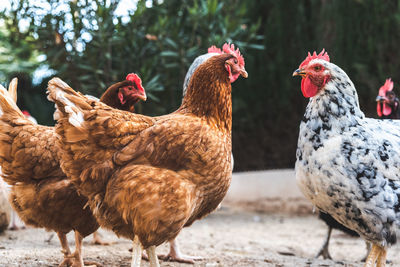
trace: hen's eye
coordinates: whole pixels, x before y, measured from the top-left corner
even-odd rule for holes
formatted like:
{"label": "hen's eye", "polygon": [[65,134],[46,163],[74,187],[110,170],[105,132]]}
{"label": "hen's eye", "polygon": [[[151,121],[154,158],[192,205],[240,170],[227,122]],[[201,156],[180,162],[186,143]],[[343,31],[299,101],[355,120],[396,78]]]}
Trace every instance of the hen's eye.
{"label": "hen's eye", "polygon": [[321,67],[320,66],[316,66],[314,67],[315,71],[320,71],[321,69]]}
{"label": "hen's eye", "polygon": [[236,65],[238,62],[238,61],[235,57],[234,62]]}

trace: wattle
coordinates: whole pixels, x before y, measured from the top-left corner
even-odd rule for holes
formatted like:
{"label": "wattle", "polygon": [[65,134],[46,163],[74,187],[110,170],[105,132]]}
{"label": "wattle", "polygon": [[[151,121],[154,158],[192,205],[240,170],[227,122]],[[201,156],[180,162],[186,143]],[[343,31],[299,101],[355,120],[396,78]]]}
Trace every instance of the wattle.
{"label": "wattle", "polygon": [[238,78],[240,74],[241,73],[236,73],[238,74],[232,74],[229,76],[230,82],[231,83],[235,82]]}
{"label": "wattle", "polygon": [[388,105],[385,103],[383,103],[383,114],[386,116],[390,115],[392,111],[392,108]]}
{"label": "wattle", "polygon": [[123,106],[126,102],[125,98],[124,100],[124,94],[123,96],[122,92],[118,92],[118,97],[120,101],[120,102]]}
{"label": "wattle", "polygon": [[312,82],[309,78],[310,77],[306,77],[302,79],[301,84],[301,88],[303,95],[303,96],[307,98],[312,97],[316,95],[318,91],[318,87],[314,84]]}

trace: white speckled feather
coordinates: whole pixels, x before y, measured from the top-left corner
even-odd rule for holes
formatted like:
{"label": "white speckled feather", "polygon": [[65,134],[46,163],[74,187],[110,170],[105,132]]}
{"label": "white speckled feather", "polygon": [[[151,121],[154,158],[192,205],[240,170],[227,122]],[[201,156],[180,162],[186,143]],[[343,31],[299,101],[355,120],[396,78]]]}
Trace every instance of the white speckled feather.
{"label": "white speckled feather", "polygon": [[306,197],[311,200],[314,205],[333,216],[336,220],[359,233],[365,239],[385,246],[396,242],[397,232],[399,228],[400,218],[400,121],[370,119],[365,117],[359,107],[358,96],[353,84],[344,71],[332,63],[319,59],[315,59],[309,64],[320,63],[330,72],[331,79],[315,96],[311,98],[300,126],[297,152],[296,177],[299,187]]}

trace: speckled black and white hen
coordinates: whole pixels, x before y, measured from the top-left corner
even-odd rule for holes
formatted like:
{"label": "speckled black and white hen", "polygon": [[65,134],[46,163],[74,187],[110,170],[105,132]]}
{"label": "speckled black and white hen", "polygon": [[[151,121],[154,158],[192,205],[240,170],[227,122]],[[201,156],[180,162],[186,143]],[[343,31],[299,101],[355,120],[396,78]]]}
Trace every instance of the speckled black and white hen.
{"label": "speckled black and white hen", "polygon": [[388,247],[396,242],[400,219],[400,121],[380,120],[366,118],[360,109],[356,90],[352,82],[344,71],[337,66],[329,62],[329,57],[323,50],[319,55],[315,53],[307,57],[293,74],[302,76],[301,88],[304,96],[310,99],[300,126],[297,152],[296,171],[297,182],[304,195],[319,209],[329,214],[342,224],[355,231],[363,238],[374,244],[364,266],[385,266],[386,252]]}

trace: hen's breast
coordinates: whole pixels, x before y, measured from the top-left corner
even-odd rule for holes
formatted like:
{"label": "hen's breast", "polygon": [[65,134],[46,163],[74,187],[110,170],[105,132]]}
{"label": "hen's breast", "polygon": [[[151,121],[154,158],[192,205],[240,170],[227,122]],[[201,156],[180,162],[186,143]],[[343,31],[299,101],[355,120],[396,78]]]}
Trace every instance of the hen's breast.
{"label": "hen's breast", "polygon": [[[105,192],[88,197],[92,209],[101,226],[111,229],[119,235],[133,239],[135,235],[139,236],[141,244],[146,247],[153,245],[158,245],[175,237],[184,226],[190,225],[193,221],[206,215],[215,209],[222,200],[226,193],[230,184],[232,171],[230,136],[215,134],[207,129],[201,128],[195,132],[180,134],[179,127],[175,127],[176,131],[170,131],[171,126],[162,139],[157,138],[151,143],[156,149],[141,150],[140,156],[115,170],[112,176],[108,181]],[[174,134],[179,134],[178,138],[170,138]],[[190,142],[192,137],[196,142]],[[168,143],[164,140],[173,140]]]}

